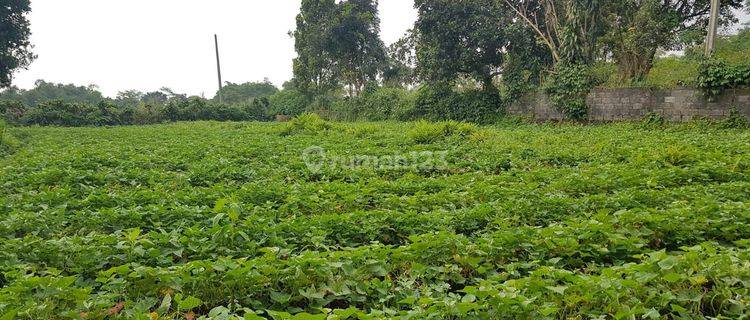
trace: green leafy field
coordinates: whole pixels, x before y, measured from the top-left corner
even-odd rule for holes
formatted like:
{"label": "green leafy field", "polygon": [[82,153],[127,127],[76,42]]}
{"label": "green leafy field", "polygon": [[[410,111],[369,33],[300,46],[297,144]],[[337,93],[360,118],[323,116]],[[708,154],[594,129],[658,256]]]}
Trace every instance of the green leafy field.
{"label": "green leafy field", "polygon": [[[750,131],[699,125],[677,125],[653,130],[634,124],[581,126],[517,124],[481,128],[459,123],[385,123],[337,124],[311,119],[284,124],[198,122],[138,127],[98,128],[17,128],[12,131],[25,137],[23,146],[0,162],[0,319],[230,319],[383,319],[572,319],[747,318],[750,310]],[[445,152],[444,166],[388,168],[325,166],[313,172],[303,163],[302,152],[314,145],[339,158],[360,155],[379,157]]]}

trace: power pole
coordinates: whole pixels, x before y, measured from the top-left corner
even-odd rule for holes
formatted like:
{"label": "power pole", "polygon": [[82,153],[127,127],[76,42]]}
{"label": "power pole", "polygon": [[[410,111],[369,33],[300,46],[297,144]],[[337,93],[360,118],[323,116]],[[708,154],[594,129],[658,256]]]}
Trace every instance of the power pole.
{"label": "power pole", "polygon": [[216,34],[214,36],[215,41],[216,55],[217,70],[218,76],[219,89],[218,94],[220,104],[221,103],[223,103],[222,90],[223,84],[221,74],[221,70],[219,53],[218,42],[218,38]]}
{"label": "power pole", "polygon": [[708,57],[712,55],[715,47],[715,41],[717,36],[718,28],[718,24],[720,8],[720,0],[711,0],[711,6],[709,23],[705,49],[705,55]]}

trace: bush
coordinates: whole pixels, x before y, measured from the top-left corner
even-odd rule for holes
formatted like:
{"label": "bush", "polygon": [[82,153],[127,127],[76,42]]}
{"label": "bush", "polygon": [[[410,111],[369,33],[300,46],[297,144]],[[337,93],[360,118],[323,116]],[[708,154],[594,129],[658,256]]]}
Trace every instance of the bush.
{"label": "bush", "polygon": [[282,135],[287,136],[302,133],[313,134],[332,129],[333,126],[328,122],[324,120],[318,115],[314,113],[306,113],[290,120],[282,131]]}
{"label": "bush", "polygon": [[729,116],[721,122],[721,127],[726,128],[736,128],[741,129],[750,127],[750,121],[746,117],[739,113],[735,107],[731,108]]}
{"label": "bush", "polygon": [[503,112],[503,104],[498,92],[490,92],[482,90],[469,90],[461,92],[454,91],[452,85],[444,83],[424,85],[417,91],[415,105],[412,111],[408,113],[408,117],[413,119],[422,118],[432,120],[450,120],[467,121],[481,123],[491,123],[500,117]]}
{"label": "bush", "polygon": [[588,110],[586,99],[590,91],[594,84],[590,69],[586,65],[572,64],[561,64],[555,67],[555,71],[550,78],[548,78],[544,85],[544,91],[548,96],[551,102],[559,111],[564,112],[567,118],[580,120],[586,118]]}
{"label": "bush", "polygon": [[163,107],[154,106],[146,104],[142,104],[135,108],[133,112],[132,124],[143,125],[160,123],[166,120],[165,111]]}
{"label": "bush", "polygon": [[279,115],[296,116],[304,113],[310,101],[305,95],[298,91],[292,89],[290,90],[284,90],[276,93],[269,97],[269,115]]}
{"label": "bush", "polygon": [[26,124],[48,125],[57,126],[81,126],[86,125],[85,114],[94,110],[83,110],[88,108],[84,107],[86,106],[73,103],[67,103],[61,100],[54,100],[41,103],[30,108],[24,116],[22,122]]}
{"label": "bush", "polygon": [[0,118],[10,123],[15,124],[20,124],[21,121],[27,110],[27,109],[22,103],[18,101],[8,100],[0,100]]}
{"label": "bush", "polygon": [[358,119],[373,121],[390,120],[405,120],[413,112],[414,106],[414,95],[405,89],[399,88],[378,88],[371,92],[367,92],[360,98],[356,99],[354,105],[356,114]]}
{"label": "bush", "polygon": [[475,124],[453,121],[445,121],[436,123],[432,123],[424,120],[419,120],[407,134],[410,140],[416,143],[424,144],[436,142],[445,138],[454,136],[463,137],[468,137],[477,132],[477,128]]}
{"label": "bush", "polygon": [[10,133],[8,124],[4,120],[0,119],[0,156],[4,156],[9,154],[13,152],[18,148],[19,144],[18,140]]}
{"label": "bush", "polygon": [[271,117],[270,110],[270,102],[268,97],[264,97],[254,99],[250,104],[243,106],[244,115],[246,120],[264,121],[268,121]]}
{"label": "bush", "polygon": [[658,113],[651,112],[646,115],[641,121],[641,126],[645,128],[649,128],[662,127],[666,122],[666,121],[662,115]]}
{"label": "bush", "polygon": [[736,65],[731,65],[722,60],[715,59],[711,59],[701,63],[697,80],[697,85],[703,92],[705,96],[712,100],[719,96],[726,89],[750,86],[750,64]]}
{"label": "bush", "polygon": [[695,60],[685,57],[665,57],[654,60],[654,65],[652,69],[645,79],[648,86],[658,88],[671,88],[693,84],[698,74],[699,62]]}

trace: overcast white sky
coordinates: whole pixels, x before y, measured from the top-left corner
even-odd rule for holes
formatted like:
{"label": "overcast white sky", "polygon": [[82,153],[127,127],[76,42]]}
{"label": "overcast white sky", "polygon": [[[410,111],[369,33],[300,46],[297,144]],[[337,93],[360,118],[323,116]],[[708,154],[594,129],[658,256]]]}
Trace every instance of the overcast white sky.
{"label": "overcast white sky", "polygon": [[[287,33],[295,28],[295,17],[299,10],[300,0],[33,0],[30,18],[32,25],[32,39],[38,58],[29,69],[17,72],[14,84],[22,88],[32,88],[36,79],[81,85],[96,84],[106,96],[115,96],[117,92],[129,89],[151,91],[167,86],[178,92],[212,97],[217,89],[213,40],[213,33],[218,33],[221,53],[223,80],[234,82],[261,81],[265,76],[278,86],[292,77],[293,41]],[[382,38],[388,44],[396,40],[415,22],[416,14],[411,0],[380,0]]]}
{"label": "overcast white sky", "polygon": [[[142,91],[153,91],[165,86],[182,93],[212,97],[217,89],[213,40],[213,33],[219,34],[223,80],[239,83],[262,80],[265,76],[278,86],[292,77],[293,41],[287,33],[295,28],[295,17],[299,10],[300,0],[33,0],[30,18],[32,25],[32,42],[39,57],[29,69],[18,72],[14,84],[22,88],[32,88],[36,79],[81,85],[96,84],[105,95],[114,96],[120,91],[135,89]],[[381,34],[386,44],[394,42],[408,29],[412,27],[417,15],[411,0],[380,0]],[[743,14],[741,20],[748,21],[748,17]]]}

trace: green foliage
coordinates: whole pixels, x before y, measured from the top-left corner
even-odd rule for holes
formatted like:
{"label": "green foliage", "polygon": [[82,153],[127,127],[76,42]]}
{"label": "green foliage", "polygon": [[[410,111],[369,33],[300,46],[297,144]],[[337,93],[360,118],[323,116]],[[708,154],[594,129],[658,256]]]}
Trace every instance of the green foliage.
{"label": "green foliage", "polygon": [[[280,91],[275,86],[266,79],[262,82],[250,82],[241,84],[237,84],[229,82],[225,83],[221,90],[221,93],[224,103],[229,104],[251,104],[255,99],[262,98],[267,98]],[[216,95],[213,99],[214,102],[218,102],[218,91]]]}
{"label": "green foliage", "polygon": [[721,122],[721,126],[725,128],[738,128],[736,129],[749,128],[750,126],[750,121],[746,117],[739,113],[737,109],[733,107],[730,109],[730,113],[728,117]]}
{"label": "green foliage", "polygon": [[52,100],[30,107],[26,107],[16,102],[0,102],[0,113],[7,120],[15,124],[26,125],[59,126],[73,127],[82,126],[111,126],[137,124],[142,125],[160,123],[166,121],[192,121],[205,120],[228,121],[269,121],[269,100],[265,98],[259,98],[245,104],[216,104],[201,98],[193,97],[185,100],[172,99],[165,105],[154,104],[120,105],[116,101],[104,100],[96,104],[69,103],[59,100]]}
{"label": "green foliage", "polygon": [[15,136],[11,134],[9,126],[4,120],[0,119],[0,157],[5,156],[15,151],[19,146],[19,141],[15,137]]}
{"label": "green foliage", "polygon": [[[624,82],[639,84],[646,78],[654,64],[656,55],[659,50],[675,50],[698,43],[702,43],[709,14],[710,1],[689,1],[683,2],[648,0],[608,1],[605,6],[606,15],[605,19],[606,27],[606,32],[600,40],[604,49],[617,62],[619,79]],[[741,6],[741,0],[722,0],[720,7],[721,23],[730,23],[734,18],[735,10]],[[700,34],[696,38],[691,34]]]}
{"label": "green foliage", "polygon": [[295,116],[304,113],[309,103],[309,98],[296,89],[287,89],[280,91],[269,97],[269,115],[280,115]]}
{"label": "green foliage", "polygon": [[12,86],[11,85],[13,74],[18,69],[26,68],[36,57],[31,51],[32,46],[29,40],[31,33],[29,20],[27,16],[31,9],[29,0],[9,0],[0,5],[0,45],[0,89]]}
{"label": "green foliage", "polygon": [[[613,63],[600,61],[590,67],[590,71],[592,80],[596,85],[600,87],[611,88],[622,87],[623,83],[618,74],[617,65]],[[628,86],[632,86],[629,83]]]}
{"label": "green foliage", "polygon": [[34,88],[29,90],[20,90],[15,88],[11,88],[1,93],[0,94],[0,100],[7,100],[18,101],[27,106],[35,106],[39,104],[54,100],[62,101],[67,103],[90,104],[96,104],[105,99],[95,85],[85,86],[78,86],[71,84],[59,84],[47,82],[43,80],[37,80]]}
{"label": "green foliage", "polygon": [[645,81],[648,86],[658,88],[673,88],[681,86],[692,85],[698,75],[700,63],[699,61],[685,57],[662,57],[655,60],[653,68],[646,77]]}
{"label": "green foliage", "polygon": [[353,120],[379,121],[388,120],[407,120],[413,115],[415,102],[415,96],[414,92],[399,88],[395,88],[379,87],[372,90],[367,90],[359,97],[339,99],[332,104],[332,112],[337,115],[331,118]]}
{"label": "green foliage", "polygon": [[541,76],[544,70],[552,65],[552,58],[548,51],[548,49],[535,38],[530,36],[532,32],[528,27],[518,22],[508,26],[505,30],[509,43],[506,48],[505,66],[503,66],[502,83],[502,87],[503,97],[505,101],[511,102],[515,101],[525,94],[533,91],[537,89],[541,83]]}
{"label": "green foliage", "polygon": [[285,126],[282,131],[282,135],[286,136],[298,134],[317,134],[329,130],[333,128],[332,124],[324,120],[318,115],[314,113],[304,113],[290,120]]}
{"label": "green foliage", "polygon": [[568,118],[580,120],[586,118],[588,110],[586,100],[587,96],[594,84],[592,80],[590,69],[584,65],[558,64],[555,70],[546,81],[544,86],[544,90],[553,105],[559,110],[563,112]]}
{"label": "green foliage", "polygon": [[96,105],[69,103],[59,100],[51,100],[27,109],[21,120],[22,124],[28,124],[58,126],[81,126],[94,125],[92,126],[127,124],[128,120],[123,118],[131,115],[125,110],[106,102],[102,102]]}
{"label": "green foliage", "polygon": [[21,123],[21,119],[26,112],[26,108],[21,102],[9,100],[0,100],[0,118],[10,123],[17,124]]}
{"label": "green foliage", "polygon": [[[347,130],[324,130],[325,134],[278,136],[288,124],[192,122],[138,127],[92,128],[13,128],[34,137],[21,150],[0,160],[0,317],[26,319],[163,319],[244,317],[248,319],[699,319],[740,319],[748,315],[750,276],[750,131],[677,125],[654,130],[627,123],[585,126],[512,124],[461,131],[460,124],[445,125],[453,135],[427,143],[413,143],[408,136],[416,123],[382,123],[346,124]],[[446,151],[444,169],[362,170],[337,167],[312,175],[299,155],[312,144],[322,146],[330,156],[367,155],[410,158],[428,151]],[[457,143],[483,135],[477,143]]]}
{"label": "green foliage", "polygon": [[728,64],[723,61],[715,59],[710,59],[702,62],[700,66],[698,77],[696,81],[699,88],[703,91],[704,95],[710,99],[715,99],[727,89],[750,86],[750,64],[736,65],[732,65]]}
{"label": "green foliage", "polygon": [[506,42],[505,27],[511,23],[512,19],[509,11],[503,10],[502,2],[491,0],[469,1],[435,0],[417,0],[414,5],[420,13],[414,29],[418,32],[416,47],[418,70],[421,77],[432,82],[451,82],[463,76],[472,78],[482,85],[485,90],[496,90],[493,79],[504,62],[504,46]]}
{"label": "green foliage", "polygon": [[452,85],[444,83],[435,83],[437,84],[425,85],[419,88],[416,94],[415,106],[412,118],[423,118],[431,120],[451,120],[466,121],[480,123],[491,123],[498,119],[503,113],[503,103],[497,91],[490,91],[473,89],[462,91],[456,91]]}
{"label": "green foliage", "polygon": [[385,48],[379,36],[380,22],[377,12],[377,1],[369,0],[348,0],[344,1],[324,0],[305,0],[301,2],[300,13],[297,17],[296,29],[293,33],[297,55],[293,63],[294,81],[297,89],[309,96],[323,96],[343,86],[347,87],[351,95],[358,95],[364,87],[366,83],[375,80],[385,60]]}
{"label": "green foliage", "polygon": [[406,88],[416,84],[418,79],[416,72],[417,59],[416,56],[416,44],[418,37],[417,30],[409,29],[404,36],[389,46],[386,52],[386,64],[383,69],[382,74],[383,80],[383,84],[388,87],[395,87]]}
{"label": "green foliage", "polygon": [[464,138],[468,137],[477,132],[477,128],[475,124],[452,121],[445,121],[434,123],[429,122],[424,120],[420,120],[414,124],[413,128],[407,134],[410,140],[416,143],[425,144],[433,143],[443,139],[455,136]]}
{"label": "green foliage", "polygon": [[654,114],[653,112],[648,114],[642,119],[641,124],[644,128],[657,128],[662,127],[666,124],[666,120],[664,118],[661,114],[655,113]]}

